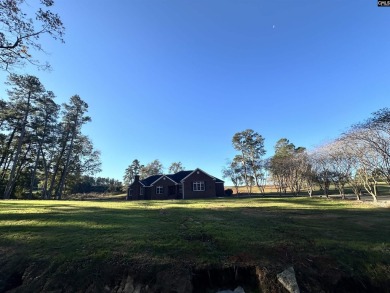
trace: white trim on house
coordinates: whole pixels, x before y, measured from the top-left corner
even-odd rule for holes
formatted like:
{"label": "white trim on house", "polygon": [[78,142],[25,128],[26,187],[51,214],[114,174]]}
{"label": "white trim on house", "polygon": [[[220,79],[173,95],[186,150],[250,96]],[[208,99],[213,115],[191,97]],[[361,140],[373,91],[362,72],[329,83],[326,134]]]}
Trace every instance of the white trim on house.
{"label": "white trim on house", "polygon": [[[158,195],[164,194],[164,187],[159,185],[157,187],[156,185],[155,194]],[[158,192],[159,189],[160,192]]]}
{"label": "white trim on house", "polygon": [[182,181],[184,180],[193,174],[194,172],[199,171],[210,177],[214,180],[217,178],[213,176],[198,168],[197,168],[188,175],[181,180]]}
{"label": "white trim on house", "polygon": [[177,184],[177,182],[176,182],[167,176],[165,175],[161,175],[161,177],[160,177],[152,183],[149,185],[152,186],[162,178],[163,178],[163,177],[168,179],[174,183]]}
{"label": "white trim on house", "polygon": [[196,192],[201,192],[205,191],[205,181],[195,181],[193,182],[192,183],[192,190]]}
{"label": "white trim on house", "polygon": [[158,179],[154,181],[154,182],[150,184],[149,186],[153,186],[154,183],[155,183],[163,177],[164,177],[164,175],[160,175],[162,176],[158,177]]}

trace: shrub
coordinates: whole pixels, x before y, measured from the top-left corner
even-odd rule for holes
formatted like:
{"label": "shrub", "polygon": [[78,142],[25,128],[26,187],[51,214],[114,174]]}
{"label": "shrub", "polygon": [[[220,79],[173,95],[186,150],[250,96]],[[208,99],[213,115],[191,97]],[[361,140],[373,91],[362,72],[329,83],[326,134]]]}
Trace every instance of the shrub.
{"label": "shrub", "polygon": [[226,189],[225,191],[225,195],[228,196],[232,196],[233,192],[233,190],[231,189]]}

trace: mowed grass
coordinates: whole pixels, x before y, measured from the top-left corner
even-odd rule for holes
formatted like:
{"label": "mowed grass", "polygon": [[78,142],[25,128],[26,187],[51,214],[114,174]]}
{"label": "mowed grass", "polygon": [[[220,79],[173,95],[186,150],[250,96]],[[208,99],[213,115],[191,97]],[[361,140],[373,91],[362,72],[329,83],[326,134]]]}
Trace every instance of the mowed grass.
{"label": "mowed grass", "polygon": [[[378,185],[378,193],[379,199],[383,195],[390,195],[390,186],[384,182],[380,182]],[[279,195],[279,191],[276,186],[272,185],[266,185],[264,189],[264,195]],[[338,189],[331,183],[329,193],[331,195],[339,195]],[[313,189],[313,195],[323,195],[323,191],[316,185]],[[249,192],[245,186],[238,186],[238,194],[246,194]],[[345,194],[353,194],[353,191],[350,186],[346,185],[344,190]],[[260,189],[256,186],[252,186],[252,194],[261,194]],[[225,189],[233,189],[233,194],[237,194],[237,189],[233,186],[225,186]],[[302,195],[307,195],[307,190],[303,188],[300,193]],[[292,195],[291,190],[287,189],[287,194]],[[368,195],[364,190],[362,191]]]}
{"label": "mowed grass", "polygon": [[373,278],[381,278],[390,272],[390,209],[354,201],[329,200],[316,198],[227,198],[225,199],[173,201],[32,201],[13,200],[0,201],[0,264],[3,269],[15,265],[34,263],[66,271],[75,266],[89,268],[117,263],[121,265],[138,264],[148,265],[181,264],[197,267],[212,265],[246,264],[285,265],[312,261],[319,257],[325,257],[342,269],[352,274],[364,275]]}

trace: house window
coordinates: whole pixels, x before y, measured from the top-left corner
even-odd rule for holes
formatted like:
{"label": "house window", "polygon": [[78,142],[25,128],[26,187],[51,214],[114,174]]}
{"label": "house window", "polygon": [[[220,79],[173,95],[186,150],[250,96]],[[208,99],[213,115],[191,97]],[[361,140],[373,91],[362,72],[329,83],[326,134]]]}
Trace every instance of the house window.
{"label": "house window", "polygon": [[156,186],[156,194],[163,194],[164,190],[163,191],[163,186]]}
{"label": "house window", "polygon": [[144,188],[142,187],[140,187],[140,195],[144,195]]}
{"label": "house window", "polygon": [[204,181],[195,181],[197,182],[193,182],[193,191],[205,191],[205,185]]}

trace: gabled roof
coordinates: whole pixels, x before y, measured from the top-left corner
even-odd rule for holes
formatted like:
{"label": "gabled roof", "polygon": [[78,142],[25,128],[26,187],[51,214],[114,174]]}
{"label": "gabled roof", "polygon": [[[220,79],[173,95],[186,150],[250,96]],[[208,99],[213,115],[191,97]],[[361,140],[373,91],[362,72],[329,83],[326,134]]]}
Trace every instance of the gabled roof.
{"label": "gabled roof", "polygon": [[164,179],[165,181],[165,178],[169,178],[167,179],[171,181],[176,184],[178,183],[176,182],[172,179],[166,175],[161,175],[160,177],[150,184],[152,186],[153,185],[161,179]]}
{"label": "gabled roof", "polygon": [[190,171],[191,172],[180,180],[184,180],[185,179],[194,173],[196,171],[202,172],[203,173],[214,179],[216,183],[221,183],[225,182],[213,176],[198,168],[197,169]]}
{"label": "gabled roof", "polygon": [[193,170],[188,170],[190,171],[180,171],[174,174],[165,175],[174,181],[178,183],[180,183],[183,178],[184,178],[193,172]]}
{"label": "gabled roof", "polygon": [[154,176],[150,176],[142,180],[139,181],[145,186],[149,186],[157,180],[162,176],[164,175],[152,175]]}
{"label": "gabled roof", "polygon": [[196,171],[200,171],[204,173],[214,179],[216,183],[221,183],[225,182],[215,177],[210,175],[202,170],[198,168],[194,170],[182,171],[180,171],[174,174],[160,175],[154,175],[140,181],[144,186],[149,187],[151,186],[162,177],[166,177],[174,182],[178,184],[184,179]]}

